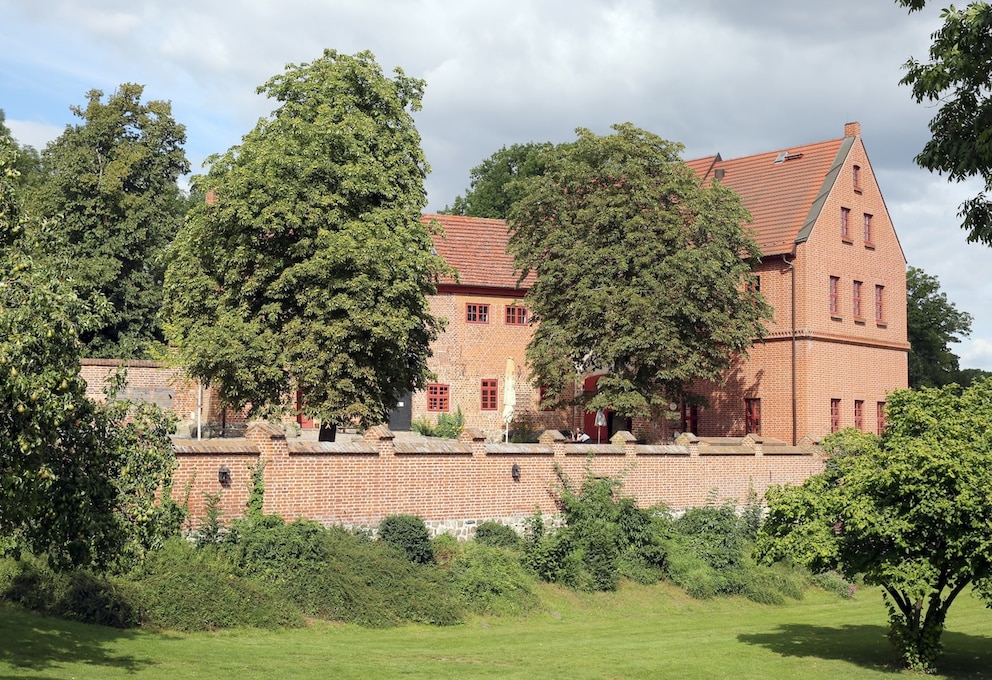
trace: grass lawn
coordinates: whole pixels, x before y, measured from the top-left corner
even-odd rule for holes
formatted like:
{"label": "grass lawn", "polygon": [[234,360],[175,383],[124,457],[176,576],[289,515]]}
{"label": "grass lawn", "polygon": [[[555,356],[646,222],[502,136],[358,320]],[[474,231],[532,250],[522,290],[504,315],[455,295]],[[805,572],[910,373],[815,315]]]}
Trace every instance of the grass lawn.
{"label": "grass lawn", "polygon": [[[524,619],[473,619],[464,625],[447,628],[414,626],[379,631],[319,622],[306,629],[271,632],[250,630],[187,634],[122,631],[32,616],[16,608],[0,607],[0,678],[238,678],[569,678],[632,678],[835,679],[890,678],[900,674],[886,637],[886,617],[879,592],[865,589],[850,601],[811,591],[803,601],[768,607],[733,598],[698,602],[667,586],[647,587],[625,584],[618,593],[578,594],[542,586],[542,610]],[[944,678],[992,678],[992,611],[967,593],[951,609],[940,668]]]}

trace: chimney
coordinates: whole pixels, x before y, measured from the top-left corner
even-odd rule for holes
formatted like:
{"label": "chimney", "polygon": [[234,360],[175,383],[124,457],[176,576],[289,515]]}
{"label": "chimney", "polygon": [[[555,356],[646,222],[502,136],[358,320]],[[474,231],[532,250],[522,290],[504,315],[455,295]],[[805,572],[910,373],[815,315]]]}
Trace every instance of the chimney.
{"label": "chimney", "polygon": [[845,123],[844,130],[844,134],[845,138],[850,137],[859,137],[861,134],[861,128],[859,122],[849,122]]}

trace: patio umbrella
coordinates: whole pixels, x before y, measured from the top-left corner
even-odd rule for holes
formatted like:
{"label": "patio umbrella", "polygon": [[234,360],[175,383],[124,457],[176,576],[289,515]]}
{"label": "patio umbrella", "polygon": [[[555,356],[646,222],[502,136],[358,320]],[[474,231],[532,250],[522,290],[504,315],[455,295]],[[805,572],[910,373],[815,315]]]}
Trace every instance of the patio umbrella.
{"label": "patio umbrella", "polygon": [[504,381],[503,408],[502,417],[505,424],[505,441],[508,442],[509,434],[509,424],[513,418],[516,401],[515,374],[515,366],[511,357],[507,359]]}

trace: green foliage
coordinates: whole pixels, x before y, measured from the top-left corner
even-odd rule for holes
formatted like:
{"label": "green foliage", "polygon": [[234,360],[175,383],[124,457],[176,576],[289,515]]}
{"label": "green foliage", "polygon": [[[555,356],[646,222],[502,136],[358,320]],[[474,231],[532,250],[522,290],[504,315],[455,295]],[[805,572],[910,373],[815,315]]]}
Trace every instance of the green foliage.
{"label": "green foliage", "polygon": [[[949,180],[959,182],[979,176],[984,182],[984,190],[961,205],[959,215],[963,221],[962,226],[968,233],[968,240],[992,245],[992,203],[985,194],[992,188],[992,150],[987,143],[989,130],[992,125],[992,98],[988,89],[989,65],[992,60],[992,9],[987,2],[971,2],[959,9],[952,5],[940,11],[944,25],[933,34],[928,63],[922,63],[911,57],[905,64],[906,74],[900,82],[912,87],[912,95],[917,103],[927,102],[938,107],[929,125],[932,136],[915,160],[921,167],[947,175]],[[911,11],[922,9],[926,0],[896,0]]]}
{"label": "green foliage", "polygon": [[665,556],[656,539],[650,513],[637,507],[634,499],[618,493],[622,483],[619,479],[594,477],[588,466],[582,483],[577,487],[559,470],[559,487],[556,492],[565,526],[549,533],[540,515],[535,515],[528,524],[528,535],[525,541],[525,563],[542,579],[582,590],[614,590],[619,582],[622,564],[631,573],[644,574],[646,569],[657,568],[663,564]]}
{"label": "green foliage", "polygon": [[401,550],[411,562],[418,564],[430,564],[435,560],[429,532],[423,519],[418,516],[399,514],[388,516],[381,521],[378,527],[378,536],[379,540]]}
{"label": "green foliage", "polygon": [[113,579],[82,569],[60,572],[53,571],[45,560],[25,555],[21,560],[4,560],[8,574],[1,585],[0,599],[17,603],[37,613],[72,620],[119,628],[130,628],[139,624],[141,615],[134,603],[134,589]]}
{"label": "green foliage", "polygon": [[221,540],[223,533],[223,526],[221,522],[222,512],[220,505],[222,497],[221,492],[211,494],[204,494],[205,498],[205,516],[196,531],[196,542],[198,547],[202,547],[215,544]]}
{"label": "green foliage", "polygon": [[85,302],[106,301],[97,326],[80,332],[87,356],[148,358],[151,346],[163,344],[164,336],[157,317],[162,301],[163,254],[179,228],[186,207],[176,180],[190,169],[184,153],[185,129],[172,118],[171,105],[165,101],[142,102],[143,86],[130,83],[121,85],[104,103],[101,90],[89,91],[86,106],[70,108],[84,122],[69,127],[43,151],[41,183],[30,191],[32,212],[57,227],[38,234],[45,239],[44,256]]}
{"label": "green foliage", "polygon": [[517,548],[521,546],[521,537],[513,528],[494,521],[484,521],[477,526],[475,536],[475,541],[481,544],[496,547],[513,548]]}
{"label": "green foliage", "polygon": [[305,415],[331,423],[358,421],[364,426],[379,424],[407,393],[425,387],[430,346],[443,324],[430,313],[427,301],[446,266],[434,252],[429,228],[420,221],[426,201],[424,179],[428,170],[411,112],[419,109],[424,83],[397,70],[393,78],[386,77],[370,52],[349,56],[329,50],[311,64],[293,65],[258,89],[278,102],[277,108],[225,154],[212,158],[208,175],[193,177],[193,187],[208,199],[193,207],[169,254],[163,311],[167,332],[189,374],[217,386],[222,401],[236,408],[248,408],[251,416],[270,416],[287,410],[286,395],[300,393]]}
{"label": "green foliage", "polygon": [[416,419],[411,424],[411,429],[416,432],[424,436],[452,439],[456,439],[461,433],[464,428],[464,416],[459,405],[453,413],[446,412],[438,414],[436,425],[432,424],[430,420],[426,419]]}
{"label": "green foliage", "polygon": [[834,569],[850,580],[861,576],[867,584],[883,587],[890,613],[890,637],[907,666],[924,671],[931,671],[940,653],[940,639],[947,611],[960,593],[970,585],[991,602],[992,548],[989,537],[992,517],[992,433],[987,426],[992,418],[992,381],[980,380],[963,390],[955,385],[893,392],[887,399],[887,428],[881,438],[849,432],[827,439],[826,447],[843,449],[822,474],[809,478],[801,487],[772,489],[768,494],[770,510],[759,540],[760,553],[770,558],[787,556],[817,572]]}
{"label": "green foliage", "polygon": [[682,147],[628,124],[619,124],[611,135],[601,137],[579,128],[577,141],[546,151],[544,173],[521,181],[522,197],[511,209],[509,250],[519,271],[537,274],[526,299],[537,327],[526,351],[533,383],[545,386],[545,395],[552,404],[564,400],[575,380],[593,371],[606,371],[595,394],[583,396],[586,410],[609,408],[624,416],[645,416],[672,400],[680,399],[692,380],[717,377],[761,335],[772,311],[758,291],[746,284],[761,253],[743,225],[750,219],[738,196],[718,183],[701,187],[698,177],[677,157]]}
{"label": "green foliage", "polygon": [[254,465],[249,464],[249,493],[246,505],[246,511],[249,516],[259,516],[263,514],[265,489],[264,478],[265,459],[260,457]]}
{"label": "green foliage", "polygon": [[303,625],[303,618],[297,605],[263,581],[243,578],[236,573],[227,558],[214,547],[197,549],[184,540],[174,538],[161,549],[151,554],[140,570],[131,577],[142,613],[142,624],[150,627],[185,631],[208,630],[246,626],[268,628]]}
{"label": "green foliage", "polygon": [[966,312],[960,312],[941,290],[938,279],[911,265],[907,271],[907,325],[910,348],[908,359],[910,387],[938,387],[954,382],[960,382],[958,358],[950,349],[949,345],[969,336],[971,331],[972,316]]}
{"label": "green foliage", "polygon": [[496,546],[473,542],[466,545],[464,550],[460,551],[450,566],[450,575],[455,588],[467,608],[475,613],[501,615],[518,615],[531,610],[537,605],[537,598],[533,588],[533,578],[522,566],[519,553]]}
{"label": "green foliage", "polygon": [[419,565],[399,555],[394,547],[380,542],[372,542],[339,529],[326,529],[313,522],[300,520],[287,524],[275,516],[264,515],[234,521],[219,549],[229,560],[237,573],[268,584],[307,615],[356,623],[367,626],[384,627],[412,621],[437,625],[452,625],[460,620],[461,612],[457,599],[443,575],[436,569]]}
{"label": "green foliage", "polygon": [[87,398],[85,382],[80,378],[81,335],[98,325],[94,312],[53,270],[33,257],[43,246],[38,229],[26,234],[19,199],[12,184],[14,150],[9,140],[0,134],[0,533],[15,536],[20,547],[48,555],[55,566],[86,565],[101,569],[125,570],[180,527],[183,510],[173,502],[155,503],[157,491],[168,497],[175,460],[169,436],[174,420],[153,405],[116,399],[127,378],[122,372],[113,379],[101,405]]}
{"label": "green foliage", "polygon": [[544,154],[553,147],[550,143],[531,143],[515,144],[509,147],[503,147],[471,170],[471,184],[464,196],[456,197],[451,208],[446,207],[443,213],[489,218],[506,219],[514,203],[522,197],[523,189],[518,180],[543,174],[545,167]]}

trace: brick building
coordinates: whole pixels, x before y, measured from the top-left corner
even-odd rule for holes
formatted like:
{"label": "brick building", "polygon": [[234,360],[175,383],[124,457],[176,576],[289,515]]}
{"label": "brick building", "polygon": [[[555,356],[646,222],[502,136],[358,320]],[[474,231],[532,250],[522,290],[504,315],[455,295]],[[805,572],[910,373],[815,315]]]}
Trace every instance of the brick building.
{"label": "brick building", "polygon": [[[889,390],[907,387],[906,261],[866,153],[858,123],[847,123],[842,138],[727,160],[717,155],[687,162],[704,183],[718,181],[738,193],[753,217],[752,228],[763,257],[756,271],[761,290],[775,311],[766,336],[757,340],[747,358],[738,360],[720,383],[698,383],[692,391],[707,405],[673,404],[670,415],[652,422],[616,422],[607,412],[596,425],[596,413],[537,411],[538,391],[528,383],[524,353],[530,334],[524,298],[528,281],[519,282],[506,248],[507,228],[503,221],[444,215],[425,215],[424,220],[437,220],[444,231],[434,239],[438,251],[459,274],[458,279],[444,280],[431,303],[433,312],[448,319],[448,328],[434,346],[430,367],[438,380],[409,401],[411,417],[433,419],[438,413],[461,408],[467,424],[495,440],[503,430],[507,359],[512,359],[516,389],[515,427],[581,429],[604,441],[618,430],[633,429],[639,438],[663,441],[676,432],[689,430],[702,437],[739,437],[750,433],[792,444],[848,426],[876,432],[884,425],[884,403]],[[576,389],[594,389],[596,375],[590,375]]]}

